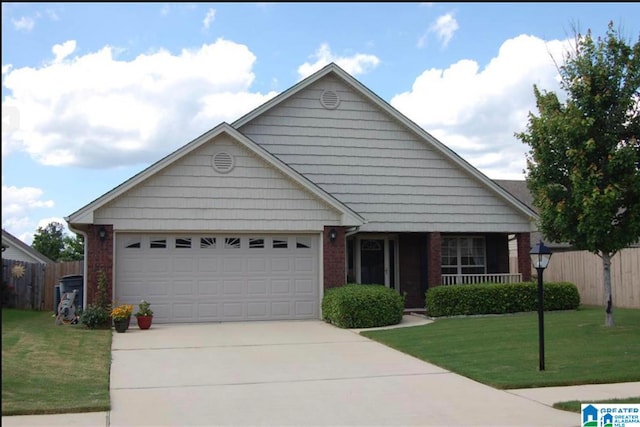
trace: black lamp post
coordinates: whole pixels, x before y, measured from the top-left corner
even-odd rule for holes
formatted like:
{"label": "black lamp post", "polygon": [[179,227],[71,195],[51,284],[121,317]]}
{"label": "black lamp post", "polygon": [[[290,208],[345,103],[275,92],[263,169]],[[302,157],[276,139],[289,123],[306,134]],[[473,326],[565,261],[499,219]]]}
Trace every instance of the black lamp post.
{"label": "black lamp post", "polygon": [[544,245],[541,240],[531,249],[530,254],[533,266],[537,270],[538,276],[538,312],[539,334],[539,371],[545,371],[544,354],[544,308],[543,275],[544,269],[548,266],[552,253],[550,249]]}

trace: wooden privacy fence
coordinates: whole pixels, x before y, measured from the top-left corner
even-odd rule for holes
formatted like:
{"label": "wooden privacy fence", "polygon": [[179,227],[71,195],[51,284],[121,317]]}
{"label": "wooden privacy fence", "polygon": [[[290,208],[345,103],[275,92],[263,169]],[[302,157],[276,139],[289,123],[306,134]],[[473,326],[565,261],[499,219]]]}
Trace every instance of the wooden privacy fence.
{"label": "wooden privacy fence", "polygon": [[[544,281],[565,281],[573,283],[577,286],[581,299],[581,304],[604,306],[603,268],[601,258],[587,251],[553,252],[548,268],[544,272]],[[619,252],[612,258],[611,271],[612,296],[614,307],[629,308],[640,308],[640,248],[628,248]]]}
{"label": "wooden privacy fence", "polygon": [[54,290],[60,278],[69,275],[83,274],[83,261],[66,262],[50,264],[27,263],[20,261],[3,259],[3,273],[2,306],[34,310],[49,310],[54,311]]}
{"label": "wooden privacy fence", "polygon": [[28,263],[21,261],[3,259],[2,305],[2,307],[18,308],[22,309],[37,310],[41,309],[41,301],[43,297],[43,288],[46,264],[32,263]]}

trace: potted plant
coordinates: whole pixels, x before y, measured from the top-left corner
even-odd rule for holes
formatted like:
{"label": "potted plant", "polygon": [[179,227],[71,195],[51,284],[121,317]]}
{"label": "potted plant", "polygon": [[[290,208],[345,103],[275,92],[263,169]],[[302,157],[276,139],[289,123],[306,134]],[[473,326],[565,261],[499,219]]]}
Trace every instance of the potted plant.
{"label": "potted plant", "polygon": [[139,303],[139,308],[135,315],[138,325],[140,329],[149,329],[151,325],[153,317],[153,312],[150,308],[150,303],[144,300]]}
{"label": "potted plant", "polygon": [[117,332],[121,333],[126,332],[133,308],[133,306],[131,305],[124,304],[115,306],[111,311],[111,315],[113,322],[115,328]]}

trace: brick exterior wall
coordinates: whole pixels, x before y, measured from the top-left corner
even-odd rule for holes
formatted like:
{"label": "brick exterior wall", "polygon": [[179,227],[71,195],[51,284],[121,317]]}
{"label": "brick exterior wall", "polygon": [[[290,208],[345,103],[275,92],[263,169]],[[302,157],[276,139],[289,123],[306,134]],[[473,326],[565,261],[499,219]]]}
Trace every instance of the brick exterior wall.
{"label": "brick exterior wall", "polygon": [[[323,234],[323,257],[324,289],[341,286],[345,284],[346,260],[346,251],[345,228],[341,227],[325,226]],[[329,235],[332,229],[335,229],[337,236],[334,242],[330,242]]]}
{"label": "brick exterior wall", "polygon": [[428,287],[439,286],[441,283],[441,242],[441,236],[440,232],[432,232],[428,234],[428,251],[427,255],[428,259]]}
{"label": "brick exterior wall", "polygon": [[516,233],[517,245],[518,272],[522,274],[522,280],[525,282],[532,281],[532,276],[531,271],[532,267],[530,255],[529,253],[531,249],[530,237],[530,233]]}
{"label": "brick exterior wall", "polygon": [[[91,304],[95,303],[98,279],[98,275],[100,271],[104,271],[107,279],[107,289],[110,299],[113,300],[113,243],[113,225],[90,225],[87,233],[88,257],[86,261],[87,265],[87,277],[86,282],[87,304]],[[106,238],[102,242],[99,237],[99,229],[104,228],[106,232]]]}

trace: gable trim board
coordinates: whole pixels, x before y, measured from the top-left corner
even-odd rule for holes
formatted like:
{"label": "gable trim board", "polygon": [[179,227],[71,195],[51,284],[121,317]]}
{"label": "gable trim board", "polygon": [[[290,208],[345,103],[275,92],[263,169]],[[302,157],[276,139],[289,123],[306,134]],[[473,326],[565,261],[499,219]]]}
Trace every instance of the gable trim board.
{"label": "gable trim board", "polygon": [[[423,291],[427,281],[440,284],[440,233],[464,232],[489,236],[510,233],[529,233],[535,213],[335,65],[331,64],[232,124],[221,123],[65,218],[71,229],[81,231],[86,236],[86,286],[94,286],[100,269],[106,272],[112,297],[123,303],[135,304],[142,298],[158,304],[158,318],[153,322],[256,320],[318,318],[324,289],[344,284],[354,258],[346,240],[366,238],[368,231],[394,236],[383,258],[398,275],[396,290],[404,291],[405,282],[414,285],[414,296]],[[282,104],[292,101],[304,102],[304,96],[318,94],[316,83],[340,84],[340,96],[351,94],[364,109],[375,112],[377,123],[397,129],[413,152],[397,158],[388,158],[382,150],[377,161],[388,161],[402,170],[422,170],[428,162],[450,174],[444,178],[418,178],[400,204],[391,194],[385,201],[380,194],[360,192],[357,184],[349,192],[350,198],[319,179],[320,174],[308,171],[323,165],[313,162],[321,157],[342,164],[319,172],[324,177],[352,176],[356,183],[377,189],[379,180],[385,181],[385,191],[403,192],[399,176],[374,176],[381,171],[362,162],[349,163],[360,158],[372,158],[367,142],[374,142],[371,131],[359,123],[346,123],[363,144],[348,147],[350,157],[343,158],[331,148],[346,141],[338,128],[331,128],[341,107],[335,97],[320,97],[321,102],[335,102],[318,117],[316,131],[334,145],[317,154],[304,136],[286,135],[285,127],[297,118],[283,116]],[[281,147],[276,149],[258,132],[251,132],[267,121]],[[301,261],[296,239],[310,239],[312,257]],[[300,148],[302,161],[291,162],[286,147]],[[391,138],[382,140],[394,150],[404,141]],[[418,239],[396,239],[403,233],[421,233]],[[458,182],[440,188],[435,184],[451,177]],[[220,247],[208,251],[207,239],[215,238]],[[140,239],[140,247],[127,247],[130,238]],[[107,230],[107,240],[98,240],[99,229]],[[421,194],[428,188],[435,188],[440,195]],[[407,166],[412,154],[419,157],[415,165]],[[450,196],[450,188],[461,189],[460,196]],[[380,221],[381,215],[398,217],[391,221]],[[301,115],[313,113],[318,106],[312,106],[312,110],[298,111]],[[297,129],[305,130],[304,120],[296,122]],[[134,262],[124,255],[131,252]],[[214,280],[210,273],[221,273]],[[289,242],[284,251],[282,240]],[[354,118],[339,117],[343,122]]]}

